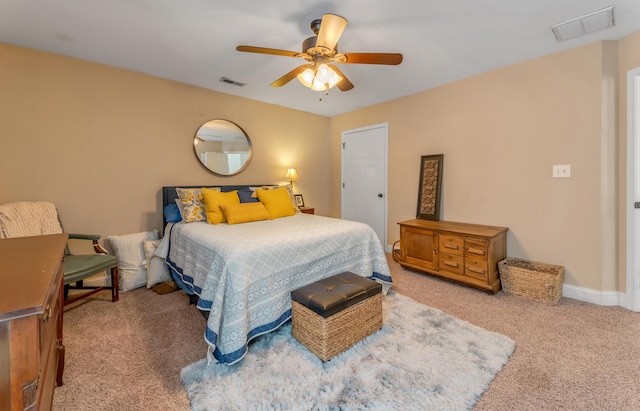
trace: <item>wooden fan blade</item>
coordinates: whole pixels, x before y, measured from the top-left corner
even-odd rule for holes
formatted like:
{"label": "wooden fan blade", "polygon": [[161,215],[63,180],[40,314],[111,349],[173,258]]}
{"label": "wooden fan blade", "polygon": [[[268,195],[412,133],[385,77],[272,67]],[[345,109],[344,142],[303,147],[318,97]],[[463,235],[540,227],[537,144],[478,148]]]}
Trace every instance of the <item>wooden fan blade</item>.
{"label": "wooden fan blade", "polygon": [[323,47],[333,51],[341,35],[348,23],[346,19],[340,16],[332,14],[324,14],[322,20],[316,42],[316,47]]}
{"label": "wooden fan blade", "polygon": [[335,71],[338,75],[342,77],[342,80],[336,84],[336,88],[337,86],[342,92],[350,90],[355,87],[354,86],[341,71],[338,67],[332,64],[327,65]]}
{"label": "wooden fan blade", "polygon": [[247,52],[258,53],[262,54],[277,55],[284,56],[295,57],[301,53],[297,52],[284,50],[268,48],[241,45],[236,47],[236,51]]}
{"label": "wooden fan blade", "polygon": [[279,87],[283,86],[295,78],[307,68],[313,66],[310,64],[306,64],[297,67],[272,83],[271,84],[272,87]]}
{"label": "wooden fan blade", "polygon": [[340,63],[353,64],[371,64],[392,65],[396,65],[400,64],[403,60],[403,55],[398,53],[342,53],[346,57],[346,61],[340,61]]}

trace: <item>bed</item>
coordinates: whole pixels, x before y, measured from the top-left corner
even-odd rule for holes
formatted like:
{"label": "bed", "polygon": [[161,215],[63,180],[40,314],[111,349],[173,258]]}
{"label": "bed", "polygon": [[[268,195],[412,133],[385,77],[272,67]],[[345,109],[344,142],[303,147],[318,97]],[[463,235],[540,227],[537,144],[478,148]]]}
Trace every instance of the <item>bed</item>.
{"label": "bed", "polygon": [[[291,291],[310,283],[344,271],[349,271],[381,282],[386,291],[392,283],[384,250],[374,231],[366,224],[321,216],[299,213],[292,216],[240,224],[220,224],[167,222],[165,229],[165,258],[175,280],[185,292],[193,297],[198,309],[206,313],[207,323],[204,338],[209,346],[208,357],[210,361],[232,364],[241,360],[247,352],[249,342],[255,337],[275,330],[291,318]],[[176,198],[175,186],[163,187],[163,206],[174,203]],[[249,186],[217,186],[223,191],[249,190]]]}

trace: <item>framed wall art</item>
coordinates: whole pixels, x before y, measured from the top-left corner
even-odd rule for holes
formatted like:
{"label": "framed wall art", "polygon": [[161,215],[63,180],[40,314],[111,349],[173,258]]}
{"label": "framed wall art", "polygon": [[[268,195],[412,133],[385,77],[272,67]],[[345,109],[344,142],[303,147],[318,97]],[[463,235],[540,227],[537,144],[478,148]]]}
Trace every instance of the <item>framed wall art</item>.
{"label": "framed wall art", "polygon": [[302,194],[295,194],[294,197],[295,197],[296,205],[299,207],[305,207],[304,199]]}
{"label": "framed wall art", "polygon": [[437,155],[427,155],[421,156],[418,200],[417,209],[417,218],[432,220],[440,220],[440,208],[443,167],[443,154]]}

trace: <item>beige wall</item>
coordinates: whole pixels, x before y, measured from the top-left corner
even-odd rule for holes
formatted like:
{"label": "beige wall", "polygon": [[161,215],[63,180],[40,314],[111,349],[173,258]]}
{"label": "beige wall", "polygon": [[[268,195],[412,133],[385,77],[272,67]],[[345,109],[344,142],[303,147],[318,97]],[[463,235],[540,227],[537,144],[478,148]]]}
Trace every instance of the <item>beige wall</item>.
{"label": "beige wall", "polygon": [[[296,167],[302,179],[294,187],[319,214],[340,216],[341,131],[385,122],[389,123],[389,245],[398,238],[397,222],[416,216],[419,159],[422,154],[445,154],[442,219],[509,227],[508,255],[563,265],[567,268],[566,283],[600,291],[625,291],[626,72],[640,65],[640,31],[617,42],[599,42],[522,63],[330,119],[120,69],[8,45],[0,45],[0,203],[22,200],[48,200],[57,203],[68,231],[119,234],[161,227],[159,190],[162,185],[280,183],[287,167]],[[196,162],[190,142],[201,123],[214,118],[230,119],[243,127],[253,140],[254,160],[240,176],[221,178],[208,173]],[[571,179],[551,179],[552,164],[571,164]]]}
{"label": "beige wall", "polygon": [[[25,200],[49,200],[57,205],[67,231],[98,233],[103,236],[129,233],[162,227],[160,188],[164,185],[285,183],[283,178],[288,167],[295,167],[300,177],[294,190],[304,194],[305,202],[321,213],[329,213],[329,177],[326,171],[326,160],[329,156],[329,118],[275,106],[112,67],[13,46],[0,44],[0,137],[2,142],[0,156],[0,203]],[[251,164],[238,176],[223,178],[208,173],[197,163],[192,147],[193,137],[201,124],[214,118],[227,119],[240,125],[252,139],[254,154]]]}
{"label": "beige wall", "polygon": [[[616,197],[615,130],[605,116],[615,101],[615,94],[606,93],[602,78],[611,75],[611,67],[602,61],[617,54],[617,44],[599,42],[497,70],[413,95],[332,118],[331,127],[333,165],[332,184],[332,214],[339,214],[340,206],[339,174],[341,131],[384,122],[389,122],[388,228],[390,245],[400,236],[397,222],[415,217],[417,199],[420,155],[444,153],[442,219],[508,227],[508,255],[566,266],[566,283],[597,290],[614,290],[619,286],[616,276],[616,247],[601,237],[617,239],[615,208]],[[551,175],[553,164],[571,164],[571,179],[553,179]],[[613,210],[612,222],[602,215]],[[614,152],[603,149],[613,144]],[[614,193],[612,198],[602,193]]]}

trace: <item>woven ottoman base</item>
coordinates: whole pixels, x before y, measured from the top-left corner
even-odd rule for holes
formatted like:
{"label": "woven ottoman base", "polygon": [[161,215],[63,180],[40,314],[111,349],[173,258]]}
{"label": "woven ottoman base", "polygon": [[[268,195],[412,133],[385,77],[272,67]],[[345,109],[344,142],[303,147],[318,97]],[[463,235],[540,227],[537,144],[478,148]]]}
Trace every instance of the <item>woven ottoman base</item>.
{"label": "woven ottoman base", "polygon": [[[359,341],[372,334],[382,327],[382,293],[376,289],[376,294],[357,297],[363,300],[351,305],[325,317],[297,301],[292,300],[292,333],[295,338],[323,361],[327,361],[333,357],[345,351]],[[379,285],[374,281],[364,278],[353,280],[359,282],[363,280],[375,283],[374,287]],[[339,294],[336,287],[333,294]],[[313,296],[309,302],[313,305]],[[363,293],[363,291],[354,291],[353,292]]]}

